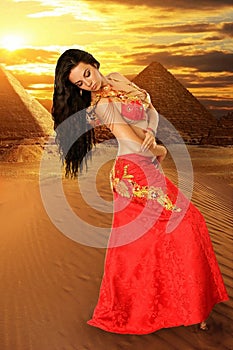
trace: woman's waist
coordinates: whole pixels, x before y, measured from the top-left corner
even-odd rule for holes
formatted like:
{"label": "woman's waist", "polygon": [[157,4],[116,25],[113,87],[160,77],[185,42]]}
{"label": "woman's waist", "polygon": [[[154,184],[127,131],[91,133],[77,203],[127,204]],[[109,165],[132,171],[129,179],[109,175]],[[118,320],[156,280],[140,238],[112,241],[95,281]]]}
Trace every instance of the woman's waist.
{"label": "woman's waist", "polygon": [[138,155],[142,157],[143,158],[148,158],[150,161],[154,156],[154,155],[150,150],[142,151],[140,143],[131,140],[119,139],[118,140],[118,151],[117,155],[120,156],[122,156],[130,154]]}
{"label": "woman's waist", "polygon": [[139,165],[142,162],[148,164],[152,164],[157,161],[156,160],[156,159],[151,152],[134,152],[130,149],[127,150],[126,148],[123,149],[118,151],[115,162],[115,164],[119,162],[124,163],[129,161],[133,163],[135,163]]}

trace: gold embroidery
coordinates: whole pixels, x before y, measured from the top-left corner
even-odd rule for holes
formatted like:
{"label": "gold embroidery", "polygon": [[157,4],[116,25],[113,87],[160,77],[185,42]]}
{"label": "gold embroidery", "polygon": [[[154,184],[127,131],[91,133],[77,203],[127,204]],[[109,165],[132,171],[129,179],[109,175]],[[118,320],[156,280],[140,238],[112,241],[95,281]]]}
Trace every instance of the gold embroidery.
{"label": "gold embroidery", "polygon": [[100,100],[102,98],[116,98],[117,101],[128,104],[127,103],[140,101],[145,110],[149,107],[149,102],[147,98],[145,99],[140,98],[140,96],[136,95],[130,95],[130,92],[126,92],[122,90],[116,90],[109,84],[105,86],[100,90],[100,91],[96,93],[95,98],[91,101],[91,105],[90,106],[91,112],[88,112],[89,115],[92,111],[94,112],[97,104]]}
{"label": "gold embroidery", "polygon": [[116,182],[115,181],[114,187],[117,193],[124,197],[128,198],[132,197],[131,196],[126,183],[124,181],[120,180]]}
{"label": "gold embroidery", "polygon": [[119,194],[123,197],[130,198],[135,197],[140,199],[155,200],[165,208],[168,210],[179,212],[181,211],[181,208],[176,207],[172,202],[168,195],[164,193],[161,187],[149,186],[142,186],[138,184],[133,180],[134,176],[128,173],[128,165],[125,165],[123,173],[122,178],[115,177],[115,172],[114,167],[110,176],[111,180],[112,188]]}
{"label": "gold embroidery", "polygon": [[130,95],[130,92],[128,92],[128,93],[122,90],[116,90],[109,84],[108,84],[101,89],[100,92],[96,93],[95,98],[91,103],[91,106],[95,105],[101,98],[108,98],[115,97],[118,101],[122,102],[127,103],[134,101],[141,101],[145,109],[148,107],[148,101],[145,101],[140,98],[140,96],[136,95]]}
{"label": "gold embroidery", "polygon": [[132,175],[128,174],[128,166],[130,165],[126,165],[125,167],[124,165],[124,172],[122,178],[125,179],[132,179],[135,177]]}

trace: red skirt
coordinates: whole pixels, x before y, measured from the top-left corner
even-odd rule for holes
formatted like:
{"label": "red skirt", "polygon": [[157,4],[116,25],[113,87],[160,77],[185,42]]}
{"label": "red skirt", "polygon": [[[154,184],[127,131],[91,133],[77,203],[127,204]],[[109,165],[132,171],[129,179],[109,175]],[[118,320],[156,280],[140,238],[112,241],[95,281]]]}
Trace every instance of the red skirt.
{"label": "red skirt", "polygon": [[200,323],[206,319],[215,304],[229,299],[223,281],[213,249],[206,223],[201,213],[160,170],[158,164],[153,164],[149,158],[134,154],[130,154],[117,157],[111,176],[114,197],[114,212],[112,229],[105,260],[105,267],[98,300],[92,319],[86,323],[110,332],[125,334],[147,334],[163,328]]}

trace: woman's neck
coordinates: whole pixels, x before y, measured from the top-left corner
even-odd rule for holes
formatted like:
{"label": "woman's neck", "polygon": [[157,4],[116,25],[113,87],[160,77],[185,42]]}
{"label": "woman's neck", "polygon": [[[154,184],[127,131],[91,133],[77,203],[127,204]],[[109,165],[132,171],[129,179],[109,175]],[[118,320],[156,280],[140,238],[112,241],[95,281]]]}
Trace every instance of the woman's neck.
{"label": "woman's neck", "polygon": [[105,86],[105,85],[109,84],[109,83],[106,77],[101,74],[102,79],[101,83],[101,87]]}

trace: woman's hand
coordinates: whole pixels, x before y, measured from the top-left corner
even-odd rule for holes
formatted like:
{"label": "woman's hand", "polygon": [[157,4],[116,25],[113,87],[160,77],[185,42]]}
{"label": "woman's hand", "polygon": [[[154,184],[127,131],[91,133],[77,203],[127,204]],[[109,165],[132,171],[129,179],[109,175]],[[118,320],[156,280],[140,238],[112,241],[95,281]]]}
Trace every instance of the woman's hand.
{"label": "woman's hand", "polygon": [[167,150],[164,146],[160,145],[157,145],[156,148],[157,158],[156,156],[157,161],[161,163],[165,158],[167,154]]}
{"label": "woman's hand", "polygon": [[154,161],[154,159],[157,159],[158,162],[162,162],[165,158],[167,154],[167,150],[164,146],[160,145],[154,144],[149,150],[141,152],[143,153],[141,154],[147,157],[151,157]]}
{"label": "woman's hand", "polygon": [[141,146],[142,151],[147,151],[151,147],[155,148],[156,147],[156,143],[155,138],[152,132],[148,131],[146,131],[145,136],[145,137]]}

